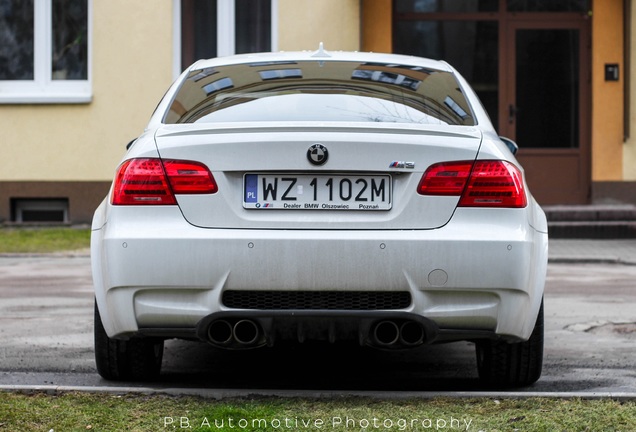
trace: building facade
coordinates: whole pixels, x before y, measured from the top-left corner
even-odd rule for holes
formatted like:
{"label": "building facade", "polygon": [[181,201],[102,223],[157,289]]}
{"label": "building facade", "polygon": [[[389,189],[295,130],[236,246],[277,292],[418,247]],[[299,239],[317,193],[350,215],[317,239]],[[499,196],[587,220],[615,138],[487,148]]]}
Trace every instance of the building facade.
{"label": "building facade", "polygon": [[106,195],[117,164],[125,152],[125,145],[140,133],[161,96],[182,69],[198,58],[271,50],[315,50],[322,41],[327,50],[357,50],[411,54],[445,59],[455,66],[477,90],[500,134],[516,140],[531,189],[541,204],[636,203],[636,137],[632,137],[632,124],[636,125],[636,99],[631,84],[632,0],[157,0],[5,0],[0,5],[0,223],[42,222],[89,223],[94,209]]}

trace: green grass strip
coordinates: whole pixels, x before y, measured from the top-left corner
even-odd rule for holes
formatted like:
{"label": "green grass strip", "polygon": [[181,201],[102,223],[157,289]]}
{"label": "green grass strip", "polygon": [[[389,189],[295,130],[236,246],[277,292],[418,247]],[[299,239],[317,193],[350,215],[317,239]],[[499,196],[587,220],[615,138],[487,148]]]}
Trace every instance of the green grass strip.
{"label": "green grass strip", "polygon": [[630,401],[533,398],[529,399],[420,399],[389,401],[362,398],[314,399],[255,398],[216,400],[186,397],[68,393],[57,395],[39,393],[27,394],[5,392],[0,394],[0,431],[123,431],[278,431],[460,431],[636,431],[636,402]]}
{"label": "green grass strip", "polygon": [[66,228],[0,228],[0,253],[48,253],[79,250],[89,248],[90,242],[90,229],[84,229]]}

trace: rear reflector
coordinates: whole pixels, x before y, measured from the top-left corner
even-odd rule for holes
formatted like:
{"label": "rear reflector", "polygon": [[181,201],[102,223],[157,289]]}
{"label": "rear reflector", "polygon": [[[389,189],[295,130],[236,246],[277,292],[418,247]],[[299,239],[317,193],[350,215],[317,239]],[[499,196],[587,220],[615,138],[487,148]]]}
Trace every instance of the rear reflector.
{"label": "rear reflector", "polygon": [[217,192],[218,187],[209,169],[204,165],[197,162],[173,160],[163,160],[152,158],[146,159],[132,159],[125,162],[120,166],[115,179],[111,201],[112,205],[176,205],[175,194],[209,194]]}
{"label": "rear reflector", "polygon": [[527,201],[520,170],[509,162],[497,160],[479,160],[474,162],[470,161],[463,161],[440,163],[433,165],[427,169],[422,178],[418,187],[418,193],[422,195],[444,195],[449,196],[462,195],[457,206],[464,207],[497,207],[520,208],[527,206]]}

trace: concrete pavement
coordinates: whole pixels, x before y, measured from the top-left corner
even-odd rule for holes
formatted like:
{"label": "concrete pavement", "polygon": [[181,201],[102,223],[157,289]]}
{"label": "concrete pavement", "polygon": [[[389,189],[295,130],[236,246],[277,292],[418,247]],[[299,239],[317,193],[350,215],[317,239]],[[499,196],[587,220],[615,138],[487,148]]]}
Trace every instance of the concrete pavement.
{"label": "concrete pavement", "polygon": [[551,239],[549,243],[549,261],[552,263],[610,263],[632,265],[636,265],[636,239],[627,239],[623,240],[613,239]]}
{"label": "concrete pavement", "polygon": [[[636,340],[636,288],[636,265],[554,263],[549,266],[546,287],[546,331],[543,376],[534,386],[507,392],[490,392],[480,384],[476,377],[474,346],[468,343],[432,345],[411,353],[381,351],[339,346],[307,345],[252,352],[220,352],[206,344],[175,340],[166,341],[162,379],[148,386],[141,383],[119,383],[103,381],[95,372],[92,343],[92,292],[89,257],[7,258],[0,260],[0,347],[0,391],[44,391],[52,393],[75,391],[114,393],[145,393],[198,395],[210,398],[238,397],[253,395],[291,397],[295,396],[316,397],[351,395],[382,398],[419,397],[527,397],[636,399],[633,347]],[[360,371],[359,364],[374,364],[373,378]]]}
{"label": "concrete pavement", "polygon": [[[335,374],[342,372],[342,360],[335,362],[333,371],[324,368],[335,355],[323,355],[312,370],[326,369],[327,377],[324,389],[321,380],[309,381],[306,391],[292,383],[280,384],[278,376],[269,377],[254,369],[253,358],[244,358],[243,378],[227,379],[225,371],[238,360],[232,355],[219,356],[205,345],[170,340],[164,356],[166,362],[164,383],[146,388],[135,384],[123,387],[102,381],[94,371],[92,351],[92,288],[88,250],[36,257],[20,255],[0,260],[0,290],[3,312],[0,317],[5,323],[19,318],[20,326],[13,332],[5,324],[0,335],[3,344],[0,360],[6,367],[0,373],[0,391],[9,390],[134,392],[192,394],[215,397],[233,394],[294,395],[327,395],[340,385],[331,372],[348,385],[346,393],[370,395],[374,392],[350,377]],[[547,330],[544,374],[537,385],[511,393],[497,393],[497,397],[535,396],[636,399],[636,379],[633,375],[633,343],[636,332],[634,309],[636,302],[636,240],[608,240],[552,239],[550,243],[550,264],[546,292],[549,298],[546,304]],[[400,359],[405,381],[415,371],[426,385],[421,389],[407,384],[394,398],[409,394],[424,397],[431,395],[489,397],[474,381],[474,350],[468,344],[430,346],[410,366]],[[284,376],[289,367],[275,366],[291,360],[279,353],[263,353],[261,359]],[[382,397],[396,388],[394,372],[379,379],[375,386],[382,390]],[[379,353],[377,361],[380,366],[395,364],[395,359]],[[349,364],[352,369],[359,364],[355,355]],[[322,353],[308,352],[307,359]]]}

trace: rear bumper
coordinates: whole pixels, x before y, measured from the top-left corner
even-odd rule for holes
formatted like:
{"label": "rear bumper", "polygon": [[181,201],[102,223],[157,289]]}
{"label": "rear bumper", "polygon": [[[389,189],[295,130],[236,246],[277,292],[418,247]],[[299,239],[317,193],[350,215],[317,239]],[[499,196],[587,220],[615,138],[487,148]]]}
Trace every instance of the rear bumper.
{"label": "rear bumper", "polygon": [[[149,209],[129,207],[116,208],[105,218],[106,207],[97,211],[92,240],[92,262],[96,297],[105,328],[110,337],[125,338],[139,333],[172,338],[193,334],[202,321],[220,313],[243,317],[269,313],[227,308],[220,299],[224,290],[303,291],[408,291],[413,301],[405,309],[373,312],[388,317],[404,314],[420,317],[438,330],[438,334],[457,335],[446,339],[468,339],[470,334],[526,340],[531,333],[541,302],[547,264],[547,235],[530,227],[527,209],[459,209],[446,227],[433,230],[382,231],[201,229],[188,224],[175,207]],[[270,311],[269,315],[284,316],[287,323],[293,322],[293,313]],[[366,313],[346,313],[353,323]]]}
{"label": "rear bumper", "polygon": [[[264,346],[271,346],[280,341],[302,343],[309,340],[333,343],[343,341],[384,349],[406,349],[428,344],[461,340],[495,339],[501,337],[491,330],[457,329],[440,329],[435,322],[415,313],[395,311],[308,311],[304,310],[284,311],[226,311],[214,313],[200,320],[195,328],[139,328],[138,335],[143,337],[197,339],[225,349],[247,349]],[[507,337],[511,340],[518,341],[516,337]]]}

